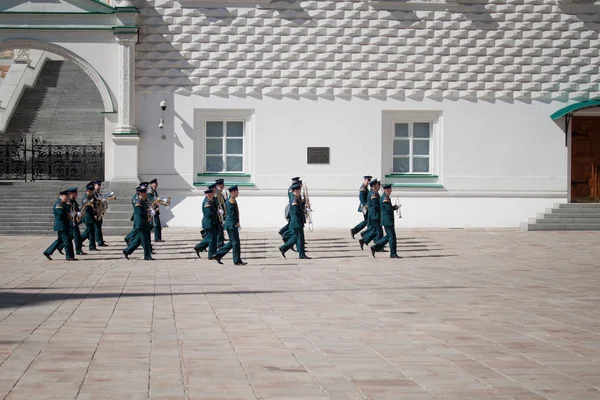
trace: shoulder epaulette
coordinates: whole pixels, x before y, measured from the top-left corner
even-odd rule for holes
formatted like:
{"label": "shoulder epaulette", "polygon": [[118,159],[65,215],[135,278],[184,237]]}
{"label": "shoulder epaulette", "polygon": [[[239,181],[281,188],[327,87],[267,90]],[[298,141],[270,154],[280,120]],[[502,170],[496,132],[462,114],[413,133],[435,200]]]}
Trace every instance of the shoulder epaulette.
{"label": "shoulder epaulette", "polygon": [[139,203],[136,203],[135,207],[141,207],[141,203],[137,202]]}
{"label": "shoulder epaulette", "polygon": [[208,208],[212,207],[212,206],[208,201],[204,207],[205,208],[209,207]]}
{"label": "shoulder epaulette", "polygon": [[298,203],[299,202],[296,201],[292,202],[291,206],[292,205],[298,205]]}
{"label": "shoulder epaulette", "polygon": [[63,208],[62,205],[58,205],[54,208],[58,209],[62,209]]}
{"label": "shoulder epaulette", "polygon": [[236,204],[236,200],[232,198],[230,198],[229,201],[231,204]]}
{"label": "shoulder epaulette", "polygon": [[374,195],[370,198],[372,199],[376,199],[377,197],[377,195]]}
{"label": "shoulder epaulette", "polygon": [[387,198],[384,198],[383,202],[388,202],[389,203],[390,202],[389,198],[385,197]]}

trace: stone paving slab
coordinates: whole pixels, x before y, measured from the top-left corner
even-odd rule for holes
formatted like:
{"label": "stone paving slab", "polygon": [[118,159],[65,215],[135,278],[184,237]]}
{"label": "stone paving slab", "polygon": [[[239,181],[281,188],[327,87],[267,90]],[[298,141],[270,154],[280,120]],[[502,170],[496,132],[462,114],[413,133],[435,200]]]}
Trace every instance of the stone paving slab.
{"label": "stone paving slab", "polygon": [[300,260],[290,251],[284,260],[276,248],[281,243],[276,231],[242,230],[242,255],[248,266],[234,266],[229,254],[222,265],[196,256],[192,249],[198,238],[198,230],[164,229],[165,242],[156,244],[156,261],[143,261],[140,249],[127,260],[120,254],[125,245],[121,238],[107,237],[110,246],[67,263],[57,252],[49,262],[42,254],[52,237],[0,237],[0,397],[8,399],[374,399],[528,399],[600,399],[600,232],[526,232],[514,230],[397,230],[400,260],[393,260],[384,252],[374,258],[343,230],[307,232],[309,260]]}

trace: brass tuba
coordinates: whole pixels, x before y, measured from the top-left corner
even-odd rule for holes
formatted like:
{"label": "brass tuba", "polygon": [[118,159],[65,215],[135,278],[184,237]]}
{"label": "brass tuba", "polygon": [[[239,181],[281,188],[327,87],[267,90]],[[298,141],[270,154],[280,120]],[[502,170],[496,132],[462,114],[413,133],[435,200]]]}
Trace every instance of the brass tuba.
{"label": "brass tuba", "polygon": [[97,199],[99,201],[98,205],[97,214],[97,220],[101,220],[106,212],[108,208],[108,200],[116,200],[117,198],[114,192],[109,192],[111,193],[98,194]]}
{"label": "brass tuba", "polygon": [[305,206],[304,208],[304,212],[306,216],[307,224],[308,222],[309,231],[314,231],[314,226],[312,216],[312,212],[309,195],[307,186],[303,182],[302,187],[302,200]]}
{"label": "brass tuba", "polygon": [[76,218],[75,218],[77,223],[80,223],[82,219],[84,214],[84,210],[89,207],[94,207],[94,200],[92,199],[84,204],[80,210],[80,216],[76,216]]}

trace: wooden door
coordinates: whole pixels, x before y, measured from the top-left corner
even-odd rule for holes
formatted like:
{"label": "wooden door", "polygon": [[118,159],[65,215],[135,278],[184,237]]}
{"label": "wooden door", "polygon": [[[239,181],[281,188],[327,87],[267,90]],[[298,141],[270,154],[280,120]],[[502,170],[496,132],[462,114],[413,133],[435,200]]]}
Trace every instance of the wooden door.
{"label": "wooden door", "polygon": [[571,202],[600,202],[600,117],[574,117],[572,121],[571,146],[572,155],[571,160]]}

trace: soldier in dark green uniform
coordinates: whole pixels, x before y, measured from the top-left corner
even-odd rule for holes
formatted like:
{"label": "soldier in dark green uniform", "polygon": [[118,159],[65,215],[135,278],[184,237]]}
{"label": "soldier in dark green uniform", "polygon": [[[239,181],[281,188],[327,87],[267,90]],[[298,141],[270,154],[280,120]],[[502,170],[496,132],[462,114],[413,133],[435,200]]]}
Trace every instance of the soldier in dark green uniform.
{"label": "soldier in dark green uniform", "polygon": [[214,193],[215,185],[211,185],[205,192],[205,198],[202,205],[203,216],[202,221],[202,227],[206,233],[206,237],[196,245],[194,249],[198,257],[200,258],[200,252],[205,251],[208,247],[208,258],[213,259],[216,253],[217,249],[218,224],[219,222],[217,216],[217,209],[214,200]]}
{"label": "soldier in dark green uniform", "polygon": [[383,235],[381,224],[381,208],[379,192],[380,186],[380,182],[375,179],[370,183],[372,192],[370,198],[368,206],[368,212],[371,229],[365,234],[364,238],[358,240],[362,251],[365,244],[367,244],[373,240],[378,241]]}
{"label": "soldier in dark green uniform", "polygon": [[144,253],[144,260],[153,260],[151,253],[150,236],[149,216],[147,200],[147,187],[138,187],[136,190],[138,194],[138,198],[134,210],[134,227],[136,230],[135,238],[131,241],[129,245],[123,252],[124,256],[128,259],[129,255],[133,253],[139,246],[141,243]]}
{"label": "soldier in dark green uniform", "polygon": [[[86,227],[81,237],[82,245],[84,241],[89,239],[89,245],[88,247],[90,251],[98,251],[96,246],[95,231],[95,215],[94,210],[97,206],[97,201],[94,195],[94,185],[89,183],[86,187],[86,193],[82,200],[82,203],[84,208],[82,221]],[[93,202],[94,206],[85,205]]]}
{"label": "soldier in dark green uniform", "polygon": [[58,238],[42,253],[47,259],[52,260],[51,256],[56,249],[63,243],[65,244],[66,261],[73,261],[77,260],[74,256],[74,252],[71,234],[69,217],[67,204],[68,191],[66,190],[59,193],[60,197],[54,204],[53,212],[54,218],[54,225],[53,229],[57,232]]}
{"label": "soldier in dark green uniform", "polygon": [[[94,224],[95,222],[95,233],[97,245],[102,247],[106,247],[109,245],[104,242],[102,230],[103,218],[96,218]],[[101,189],[102,181],[98,179],[98,181],[93,182],[95,187],[95,192],[97,200],[101,201],[99,197],[101,193]]]}
{"label": "soldier in dark green uniform", "polygon": [[364,176],[364,180],[359,190],[359,206],[357,211],[363,213],[363,221],[358,224],[353,228],[351,230],[351,235],[354,240],[356,234],[364,229],[368,224],[368,202],[369,198],[368,196],[369,192],[368,185],[373,176]]}
{"label": "soldier in dark green uniform", "polygon": [[299,181],[300,181],[300,177],[293,177],[292,182],[289,188],[287,193],[288,197],[288,204],[285,211],[285,217],[288,222],[279,230],[279,234],[280,234],[284,243],[289,239],[290,233],[288,233],[290,229],[289,227],[290,219],[290,214],[289,205],[292,201],[293,195],[292,190],[292,186]]}
{"label": "soldier in dark green uniform", "polygon": [[390,197],[392,192],[392,184],[383,185],[384,193],[381,199],[381,224],[385,229],[387,235],[378,240],[371,248],[371,252],[374,258],[375,256],[375,252],[383,248],[386,243],[389,243],[390,249],[390,258],[402,258],[397,255],[397,247],[395,230],[394,211],[400,208],[396,205],[392,205]]}
{"label": "soldier in dark green uniform", "polygon": [[[163,242],[162,237],[162,227],[160,217],[160,205],[156,205],[155,208],[156,213],[154,217],[154,242]],[[159,195],[157,189],[158,183],[156,178],[149,182],[148,193],[150,199],[150,195],[154,199],[158,199]]]}
{"label": "soldier in dark green uniform", "polygon": [[[130,217],[130,221],[134,221],[135,204],[136,206],[138,199],[138,194],[137,189],[132,198],[131,202],[132,206],[132,216]],[[135,228],[131,228],[133,229],[128,233],[124,239],[128,246],[130,242],[134,239],[137,232]],[[147,189],[148,183],[149,182],[141,182],[138,187],[146,187]]]}
{"label": "soldier in dark green uniform", "polygon": [[223,193],[224,189],[224,179],[217,179],[215,182],[215,196],[214,200],[217,207],[218,212],[221,216],[223,223],[219,222],[218,227],[217,246],[220,247],[224,246],[224,240],[225,242],[224,233],[225,230],[224,225],[226,218],[227,212],[226,197]]}
{"label": "soldier in dark green uniform", "polygon": [[[70,222],[71,233],[73,240],[76,255],[87,255],[82,250],[82,245],[83,241],[81,233],[79,229],[80,221],[78,223],[77,219],[81,216],[80,207],[77,201],[78,192],[78,188],[71,188],[67,190],[69,192],[67,205],[69,210]],[[65,243],[61,243],[58,249],[61,250],[65,247]]]}
{"label": "soldier in dark green uniform", "polygon": [[229,240],[227,244],[218,250],[214,258],[219,264],[222,264],[221,259],[233,248],[233,259],[234,265],[246,265],[247,263],[243,262],[241,258],[241,247],[239,235],[240,224],[239,217],[239,211],[237,203],[237,199],[239,192],[237,185],[229,188],[230,196],[226,203],[227,212],[226,210],[225,228],[227,231]]}
{"label": "soldier in dark green uniform", "polygon": [[283,246],[279,247],[279,249],[283,257],[286,258],[285,254],[295,243],[300,259],[312,259],[305,254],[304,228],[305,218],[301,196],[301,184],[297,181],[292,187],[293,198],[290,203],[290,229],[293,229],[294,233]]}

